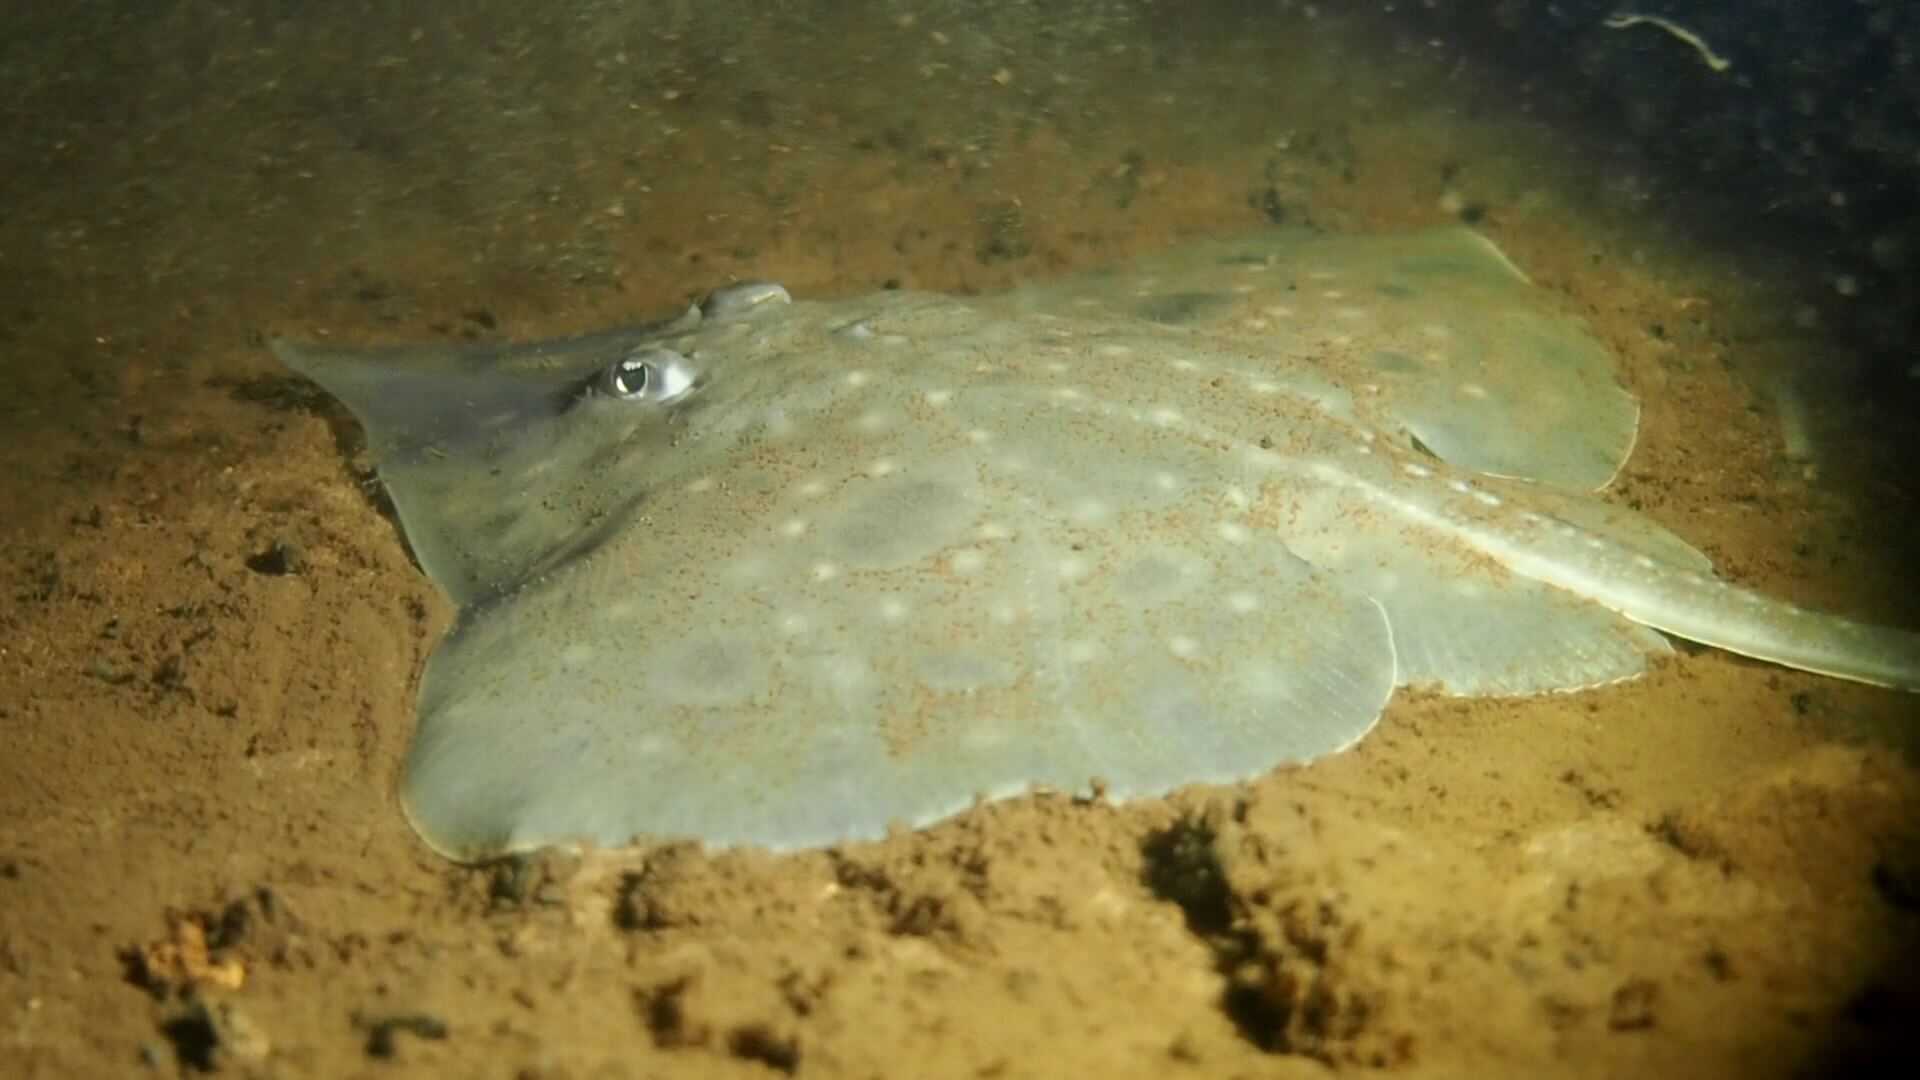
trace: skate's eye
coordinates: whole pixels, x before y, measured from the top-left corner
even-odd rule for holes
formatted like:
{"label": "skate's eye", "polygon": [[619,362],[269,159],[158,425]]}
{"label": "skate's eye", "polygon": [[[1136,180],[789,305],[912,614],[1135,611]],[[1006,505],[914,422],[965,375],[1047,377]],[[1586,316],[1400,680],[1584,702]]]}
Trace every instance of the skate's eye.
{"label": "skate's eye", "polygon": [[607,373],[607,386],[613,395],[626,398],[644,395],[648,389],[657,379],[652,366],[647,360],[636,358],[626,358],[615,363]]}
{"label": "skate's eye", "polygon": [[692,384],[692,373],[686,357],[674,350],[660,347],[645,347],[615,361],[606,368],[597,379],[597,389],[606,396],[624,401],[645,400],[661,401],[683,394]]}

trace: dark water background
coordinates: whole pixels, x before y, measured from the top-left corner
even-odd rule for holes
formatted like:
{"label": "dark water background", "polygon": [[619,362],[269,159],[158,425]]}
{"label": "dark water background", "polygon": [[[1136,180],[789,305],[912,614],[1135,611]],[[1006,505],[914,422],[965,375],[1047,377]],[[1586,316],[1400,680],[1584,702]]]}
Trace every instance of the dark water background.
{"label": "dark water background", "polygon": [[[1669,17],[1697,34],[1731,66],[1715,73],[1689,44],[1650,26],[1606,30],[1614,0],[1314,4],[1233,0],[950,4],[890,2],[563,4],[261,3],[102,3],[21,5],[0,48],[7,144],[0,164],[11,322],[45,289],[122,276],[214,287],[305,260],[341,259],[364,232],[458,235],[477,260],[593,277],[599,227],[583,227],[611,161],[650,183],[670,183],[676,168],[655,123],[661,88],[727,99],[742,130],[810,137],[800,155],[841,153],[878,136],[882,153],[936,133],[915,130],[913,114],[934,105],[951,134],[962,117],[1022,111],[1071,133],[1126,121],[1107,99],[1115,79],[1206,78],[1237,91],[1178,121],[1200,140],[1260,112],[1284,112],[1303,87],[1254,61],[1259,42],[1321,34],[1357,86],[1370,66],[1397,80],[1416,70],[1492,98],[1461,105],[1534,117],[1617,165],[1648,213],[1672,216],[1719,240],[1787,246],[1833,288],[1806,297],[1824,319],[1904,375],[1914,321],[1920,99],[1915,8],[1891,2],[1759,0],[1650,4],[1630,10]],[[955,27],[947,47],[887,41],[895,21],[915,17]],[[915,66],[934,61],[954,71],[938,103],[906,95]],[[518,233],[550,232],[545,244],[498,238],[510,222]],[[979,78],[1003,69],[1018,78],[1010,94]],[[742,159],[740,187],[768,162]],[[879,53],[846,66],[864,43]]]}

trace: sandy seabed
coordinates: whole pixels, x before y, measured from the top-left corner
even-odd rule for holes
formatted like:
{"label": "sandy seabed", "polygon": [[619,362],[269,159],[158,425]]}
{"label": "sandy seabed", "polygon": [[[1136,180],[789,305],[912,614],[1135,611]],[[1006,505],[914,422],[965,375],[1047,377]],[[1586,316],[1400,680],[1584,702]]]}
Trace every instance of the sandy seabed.
{"label": "sandy seabed", "polygon": [[[847,295],[883,286],[976,291],[1153,250],[1179,236],[1301,224],[1355,231],[1471,218],[1614,349],[1645,409],[1641,446],[1608,497],[1643,510],[1707,552],[1727,578],[1823,608],[1912,626],[1916,591],[1897,558],[1914,496],[1831,343],[1794,318],[1796,262],[1702,246],[1629,156],[1511,112],[1485,72],[1325,18],[1265,37],[1147,20],[1085,30],[1104,46],[920,14],[743,34],[692,18],[574,44],[481,5],[463,29],[430,22],[282,29],[185,6],[144,30],[169,58],[129,93],[120,52],[57,83],[86,101],[30,130],[4,222],[0,517],[0,1075],[27,1077],[215,1074],[264,1077],[1067,1076],[1822,1076],[1912,1058],[1920,834],[1910,698],[1686,648],[1632,684],[1532,701],[1462,701],[1404,693],[1361,746],[1309,767],[1119,807],[1035,795],[882,842],[780,857],[670,845],[461,868],[424,850],[394,804],[419,670],[451,612],[409,559],[350,417],[260,347],[275,332],[352,340],[527,339],[656,317],[730,278],[769,277],[804,295]],[[1801,375],[1820,468],[1785,458],[1771,386]]]}

